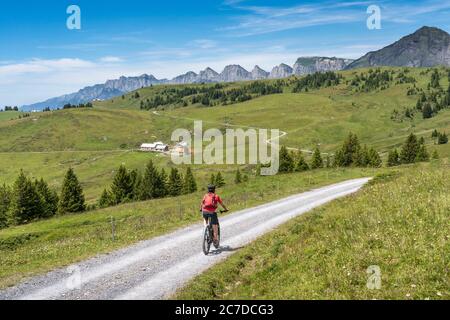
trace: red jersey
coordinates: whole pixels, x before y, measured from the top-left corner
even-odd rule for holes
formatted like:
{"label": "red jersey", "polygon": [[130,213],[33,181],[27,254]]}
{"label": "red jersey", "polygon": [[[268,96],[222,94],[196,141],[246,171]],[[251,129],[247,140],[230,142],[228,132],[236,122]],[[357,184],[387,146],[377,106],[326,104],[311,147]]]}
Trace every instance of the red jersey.
{"label": "red jersey", "polygon": [[217,195],[213,193],[207,193],[204,197],[202,201],[202,210],[206,212],[213,213],[217,211],[218,205],[219,204],[223,205],[222,199]]}

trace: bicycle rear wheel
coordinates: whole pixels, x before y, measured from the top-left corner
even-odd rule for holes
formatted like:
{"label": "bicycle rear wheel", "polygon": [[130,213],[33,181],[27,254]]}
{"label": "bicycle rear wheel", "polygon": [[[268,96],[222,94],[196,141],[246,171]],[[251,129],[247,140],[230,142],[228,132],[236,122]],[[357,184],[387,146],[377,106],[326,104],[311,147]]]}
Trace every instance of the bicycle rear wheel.
{"label": "bicycle rear wheel", "polygon": [[210,231],[208,225],[205,229],[203,243],[203,251],[205,255],[208,255],[209,253],[211,244],[210,233]]}
{"label": "bicycle rear wheel", "polygon": [[218,225],[218,240],[217,244],[214,244],[214,247],[217,249],[220,247],[221,235],[220,225]]}

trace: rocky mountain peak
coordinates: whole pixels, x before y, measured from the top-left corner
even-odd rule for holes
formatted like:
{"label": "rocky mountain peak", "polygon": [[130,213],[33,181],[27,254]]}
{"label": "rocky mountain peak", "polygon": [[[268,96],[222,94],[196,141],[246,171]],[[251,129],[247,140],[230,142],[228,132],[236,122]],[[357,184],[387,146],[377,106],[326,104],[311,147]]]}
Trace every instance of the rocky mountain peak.
{"label": "rocky mountain peak", "polygon": [[446,32],[437,28],[424,26],[413,33],[402,38],[398,41],[388,46],[377,51],[370,52],[361,58],[348,65],[348,69],[375,66],[395,66],[418,67],[430,67],[439,65],[450,66],[450,35]]}
{"label": "rocky mountain peak", "polygon": [[270,73],[262,69],[257,65],[256,65],[252,71],[251,73],[252,77],[252,79],[257,80],[267,79]]}
{"label": "rocky mountain peak", "polygon": [[291,67],[286,64],[283,63],[278,66],[274,67],[271,72],[269,77],[273,79],[283,78],[291,76],[293,74],[293,70],[292,67]]}
{"label": "rocky mountain peak", "polygon": [[238,81],[251,80],[251,73],[239,65],[227,65],[219,76],[220,81],[227,82],[233,82]]}

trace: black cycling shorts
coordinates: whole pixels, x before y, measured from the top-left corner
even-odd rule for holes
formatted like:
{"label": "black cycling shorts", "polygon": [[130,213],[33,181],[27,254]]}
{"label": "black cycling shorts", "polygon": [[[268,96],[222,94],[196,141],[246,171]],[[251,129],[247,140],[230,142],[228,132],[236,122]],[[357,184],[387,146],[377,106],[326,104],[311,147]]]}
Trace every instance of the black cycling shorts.
{"label": "black cycling shorts", "polygon": [[214,225],[218,225],[219,223],[218,217],[217,213],[212,213],[204,211],[203,212],[203,218],[207,221],[209,219],[211,219],[211,224]]}

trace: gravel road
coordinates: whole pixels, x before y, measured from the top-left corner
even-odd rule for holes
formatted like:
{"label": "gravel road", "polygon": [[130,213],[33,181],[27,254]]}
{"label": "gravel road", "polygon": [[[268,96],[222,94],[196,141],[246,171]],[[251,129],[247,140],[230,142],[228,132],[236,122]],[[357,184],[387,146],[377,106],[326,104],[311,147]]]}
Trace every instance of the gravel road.
{"label": "gravel road", "polygon": [[221,248],[205,256],[202,252],[203,223],[201,223],[179,230],[164,236],[141,242],[136,245],[106,255],[102,255],[70,267],[53,271],[45,275],[32,278],[17,286],[0,292],[0,299],[23,299],[27,300],[56,299],[78,299],[82,300],[109,299],[127,300],[134,299],[166,299],[195,276],[224,259],[240,248],[251,243],[255,239],[291,219],[335,199],[357,192],[370,179],[355,179],[314,190],[256,207],[231,214],[221,219],[222,239]]}

